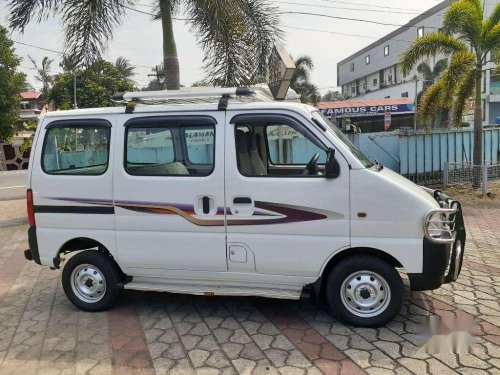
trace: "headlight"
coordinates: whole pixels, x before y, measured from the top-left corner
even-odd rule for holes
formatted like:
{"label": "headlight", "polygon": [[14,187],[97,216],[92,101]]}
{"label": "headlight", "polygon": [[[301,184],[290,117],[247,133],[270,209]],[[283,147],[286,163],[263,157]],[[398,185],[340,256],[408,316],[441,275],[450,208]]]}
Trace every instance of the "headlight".
{"label": "headlight", "polygon": [[439,243],[450,243],[454,242],[456,234],[455,229],[455,214],[457,211],[457,207],[447,209],[437,209],[429,211],[424,217],[423,222],[423,226],[425,237],[434,242]]}

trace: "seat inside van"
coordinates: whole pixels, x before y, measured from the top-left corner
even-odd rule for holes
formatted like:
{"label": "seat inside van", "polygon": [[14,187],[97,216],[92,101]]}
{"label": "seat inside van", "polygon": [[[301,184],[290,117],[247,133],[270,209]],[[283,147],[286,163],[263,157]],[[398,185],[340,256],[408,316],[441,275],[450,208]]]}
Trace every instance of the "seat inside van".
{"label": "seat inside van", "polygon": [[178,162],[174,162],[170,163],[150,164],[142,165],[138,165],[128,164],[127,169],[138,175],[188,175],[190,174],[188,170],[182,163]]}

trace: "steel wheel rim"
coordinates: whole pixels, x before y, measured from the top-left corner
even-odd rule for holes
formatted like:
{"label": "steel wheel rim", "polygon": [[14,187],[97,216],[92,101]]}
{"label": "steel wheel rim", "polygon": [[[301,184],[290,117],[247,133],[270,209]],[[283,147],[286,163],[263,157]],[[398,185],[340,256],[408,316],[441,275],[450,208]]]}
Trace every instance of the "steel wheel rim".
{"label": "steel wheel rim", "polygon": [[88,303],[95,303],[99,301],[104,297],[106,290],[106,281],[103,274],[96,266],[89,264],[81,264],[72,271],[70,279],[73,292],[81,301]]}
{"label": "steel wheel rim", "polygon": [[342,303],[347,310],[356,316],[366,318],[375,316],[380,314],[387,309],[391,298],[391,290],[386,280],[378,274],[372,271],[362,270],[353,273],[346,277],[342,284],[340,292]]}

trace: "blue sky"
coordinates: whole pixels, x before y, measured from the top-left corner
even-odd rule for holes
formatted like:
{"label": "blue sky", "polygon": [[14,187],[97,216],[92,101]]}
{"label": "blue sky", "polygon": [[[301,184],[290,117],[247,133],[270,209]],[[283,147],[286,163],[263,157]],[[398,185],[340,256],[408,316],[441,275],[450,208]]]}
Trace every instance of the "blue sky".
{"label": "blue sky", "polygon": [[[312,75],[313,82],[319,86],[322,93],[336,87],[336,66],[337,62],[395,29],[397,27],[303,15],[285,14],[282,17],[283,29],[286,33],[285,43],[288,50],[294,57],[305,54],[311,56],[315,65]],[[409,1],[387,0],[372,1],[368,0],[345,1],[341,2],[329,0],[268,0],[282,11],[295,11],[328,14],[328,15],[366,19],[395,24],[403,24],[420,13],[441,2],[434,0],[413,0]],[[106,59],[113,61],[119,56],[124,56],[134,65],[153,66],[162,60],[160,23],[151,21],[149,17],[132,11],[128,11],[120,27],[115,30],[114,35],[104,55]],[[174,28],[181,67],[181,84],[188,85],[203,78],[202,62],[203,54],[188,26],[182,21],[175,21]],[[57,50],[64,50],[64,38],[60,21],[56,17],[41,23],[30,23],[24,34],[12,33],[12,39]],[[40,61],[45,55],[55,59],[54,71],[58,71],[59,55],[16,44],[16,53],[24,59],[21,65],[29,80],[37,89],[40,85],[34,81],[32,66],[27,58],[28,54]],[[134,78],[138,86],[145,86],[149,80],[150,68],[138,67]],[[0,0],[0,24],[7,26],[8,1]],[[135,8],[149,12],[152,0],[137,0]],[[341,35],[301,29],[323,30],[337,33],[356,34],[356,36]],[[344,8],[357,8],[348,10]]]}

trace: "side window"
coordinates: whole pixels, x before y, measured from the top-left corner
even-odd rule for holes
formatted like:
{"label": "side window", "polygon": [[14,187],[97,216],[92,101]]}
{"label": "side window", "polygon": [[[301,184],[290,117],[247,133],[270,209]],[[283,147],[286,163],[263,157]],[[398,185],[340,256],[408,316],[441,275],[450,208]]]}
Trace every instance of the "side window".
{"label": "side window", "polygon": [[126,128],[126,137],[125,170],[131,175],[154,176],[207,176],[213,171],[215,150],[215,129],[214,125],[198,126],[166,125],[162,126],[137,126],[133,125]]}
{"label": "side window", "polygon": [[248,124],[236,124],[235,135],[237,162],[240,173],[246,176],[296,177],[301,176],[319,176],[323,175],[327,154],[325,148],[311,135],[304,130],[285,124],[274,123]]}
{"label": "side window", "polygon": [[184,133],[186,141],[187,155],[190,163],[195,164],[211,165],[214,161],[214,151],[215,133],[213,128],[209,127],[192,128],[185,129]]}
{"label": "side window", "polygon": [[287,125],[268,125],[266,129],[267,140],[269,152],[269,158],[272,164],[291,165],[302,165],[307,164],[315,153],[319,153],[320,157],[318,163],[323,165],[326,161],[326,151],[308,138],[302,133]]}
{"label": "side window", "polygon": [[109,158],[109,149],[110,127],[100,126],[87,126],[81,127],[61,124],[48,129],[45,136],[42,154],[42,168],[45,173],[61,175],[98,175],[102,174],[107,170]]}

